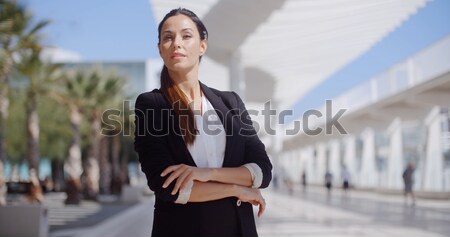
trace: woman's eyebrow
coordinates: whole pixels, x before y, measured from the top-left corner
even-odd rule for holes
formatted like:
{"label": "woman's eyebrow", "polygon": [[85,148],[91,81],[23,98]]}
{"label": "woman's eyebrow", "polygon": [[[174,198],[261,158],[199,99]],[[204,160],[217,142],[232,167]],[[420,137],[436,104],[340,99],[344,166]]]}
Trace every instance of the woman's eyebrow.
{"label": "woman's eyebrow", "polygon": [[[169,29],[165,29],[167,30],[163,30],[162,34],[167,33],[173,33],[173,31]],[[185,28],[180,31],[193,31],[192,28]]]}

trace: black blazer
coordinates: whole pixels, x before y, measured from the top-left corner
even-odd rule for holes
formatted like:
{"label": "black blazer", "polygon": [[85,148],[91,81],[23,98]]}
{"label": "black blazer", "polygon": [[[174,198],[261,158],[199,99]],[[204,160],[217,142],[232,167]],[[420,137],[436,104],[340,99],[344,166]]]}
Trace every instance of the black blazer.
{"label": "black blazer", "polygon": [[[236,205],[237,198],[233,197],[207,202],[180,204],[174,203],[178,196],[170,193],[174,186],[175,182],[166,188],[162,188],[162,184],[168,176],[164,177],[159,176],[163,170],[169,166],[182,163],[192,166],[196,165],[187,148],[181,135],[178,120],[168,101],[160,90],[156,89],[150,92],[144,93],[138,96],[135,107],[135,149],[138,154],[142,169],[147,178],[148,185],[155,194],[155,206],[152,236],[257,236],[252,207],[250,203],[243,203],[239,206]],[[261,188],[266,188],[270,184],[272,166],[266,152],[265,147],[256,134],[249,115],[240,97],[235,92],[223,92],[208,87],[200,83],[202,91],[214,107],[225,129],[226,135],[226,144],[223,167],[238,167],[248,163],[255,163],[261,168],[263,175]]]}

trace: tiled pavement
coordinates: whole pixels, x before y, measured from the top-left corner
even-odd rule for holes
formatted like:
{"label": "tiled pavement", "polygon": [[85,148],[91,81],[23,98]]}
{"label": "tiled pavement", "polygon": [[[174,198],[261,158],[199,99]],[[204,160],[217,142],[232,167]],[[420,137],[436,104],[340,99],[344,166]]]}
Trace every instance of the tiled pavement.
{"label": "tiled pavement", "polygon": [[[267,202],[267,208],[263,217],[256,219],[259,235],[263,237],[300,236],[312,237],[327,236],[333,237],[344,236],[348,237],[357,236],[374,236],[398,237],[402,236],[415,237],[435,237],[450,236],[450,201],[418,200],[416,206],[406,205],[401,196],[390,196],[364,192],[354,192],[346,196],[336,189],[329,197],[321,188],[310,188],[306,193],[297,190],[291,195],[281,190],[264,190],[264,195]],[[86,204],[77,209],[72,209],[56,205],[50,208],[49,213],[51,229],[50,236],[55,237],[77,236],[90,237],[104,236],[115,237],[123,236],[138,237],[150,236],[152,219],[153,199],[149,197],[136,205],[122,204],[113,200],[109,206],[92,204]],[[55,227],[65,214],[81,219],[92,218],[91,225],[74,225],[73,221],[66,225]],[[103,215],[94,216],[103,208],[110,209],[116,207],[116,211],[104,211]]]}

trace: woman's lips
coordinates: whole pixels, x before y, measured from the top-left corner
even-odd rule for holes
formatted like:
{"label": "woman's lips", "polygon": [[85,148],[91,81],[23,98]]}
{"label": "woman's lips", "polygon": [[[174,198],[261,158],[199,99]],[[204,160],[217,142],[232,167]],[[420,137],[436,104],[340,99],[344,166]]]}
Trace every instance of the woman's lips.
{"label": "woman's lips", "polygon": [[172,59],[177,59],[184,58],[187,56],[181,53],[173,53],[171,56]]}

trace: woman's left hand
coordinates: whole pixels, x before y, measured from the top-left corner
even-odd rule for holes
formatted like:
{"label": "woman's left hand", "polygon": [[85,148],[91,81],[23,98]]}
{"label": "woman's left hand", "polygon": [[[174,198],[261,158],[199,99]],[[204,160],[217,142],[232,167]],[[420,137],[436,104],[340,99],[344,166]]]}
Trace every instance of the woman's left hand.
{"label": "woman's left hand", "polygon": [[211,169],[207,168],[199,168],[182,164],[177,165],[173,165],[168,167],[161,173],[161,177],[163,177],[170,173],[172,174],[167,178],[162,187],[167,188],[176,178],[177,180],[175,186],[171,194],[174,195],[179,191],[182,192],[188,187],[189,183],[195,180],[203,182],[210,181]]}

